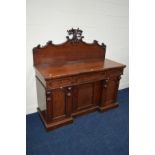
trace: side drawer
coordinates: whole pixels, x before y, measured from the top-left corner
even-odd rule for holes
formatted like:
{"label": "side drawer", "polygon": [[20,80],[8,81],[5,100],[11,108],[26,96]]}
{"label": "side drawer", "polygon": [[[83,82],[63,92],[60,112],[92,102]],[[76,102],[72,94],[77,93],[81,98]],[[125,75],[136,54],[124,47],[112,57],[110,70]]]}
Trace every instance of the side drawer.
{"label": "side drawer", "polygon": [[106,72],[98,72],[96,73],[92,73],[80,75],[77,77],[77,83],[80,84],[89,82],[98,81],[105,79],[107,77],[106,74],[107,76]]}
{"label": "side drawer", "polygon": [[107,70],[107,76],[110,77],[114,77],[119,76],[123,74],[123,68],[119,68],[117,69],[118,68],[115,69]]}
{"label": "side drawer", "polygon": [[76,81],[75,77],[68,77],[64,78],[61,78],[48,81],[47,82],[47,87],[51,89],[53,89],[67,86],[72,85],[76,83]]}

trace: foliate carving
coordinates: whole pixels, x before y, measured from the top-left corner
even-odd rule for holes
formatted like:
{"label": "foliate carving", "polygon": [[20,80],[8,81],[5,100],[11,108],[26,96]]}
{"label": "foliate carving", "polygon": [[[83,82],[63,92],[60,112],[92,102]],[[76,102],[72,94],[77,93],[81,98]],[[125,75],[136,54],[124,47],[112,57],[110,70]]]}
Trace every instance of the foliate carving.
{"label": "foliate carving", "polygon": [[[74,42],[78,42],[82,40],[82,38],[85,38],[82,36],[82,32],[84,32],[78,28],[79,29],[75,29],[71,28],[73,29],[67,30],[68,34],[68,36],[66,38],[71,41]],[[70,38],[70,36],[71,36],[71,37]]]}

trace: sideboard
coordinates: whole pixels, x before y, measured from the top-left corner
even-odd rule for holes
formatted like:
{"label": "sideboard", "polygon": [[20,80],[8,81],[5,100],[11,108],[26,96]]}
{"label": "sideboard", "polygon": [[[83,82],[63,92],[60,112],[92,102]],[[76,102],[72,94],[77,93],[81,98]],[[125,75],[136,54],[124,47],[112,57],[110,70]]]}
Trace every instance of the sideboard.
{"label": "sideboard", "polygon": [[103,43],[100,45],[95,39],[93,43],[87,43],[83,41],[82,30],[78,29],[70,29],[68,32],[67,41],[61,44],[53,44],[52,41],[48,41],[46,45],[42,47],[39,45],[33,49],[33,55],[34,65],[36,76],[37,95],[38,101],[38,110],[42,120],[47,130],[51,130],[65,125],[73,122],[75,117],[81,115],[94,111],[103,111],[108,110],[114,108],[118,106],[117,99],[117,95],[119,84],[123,71],[126,66],[124,65],[105,58],[106,50],[106,45]]}

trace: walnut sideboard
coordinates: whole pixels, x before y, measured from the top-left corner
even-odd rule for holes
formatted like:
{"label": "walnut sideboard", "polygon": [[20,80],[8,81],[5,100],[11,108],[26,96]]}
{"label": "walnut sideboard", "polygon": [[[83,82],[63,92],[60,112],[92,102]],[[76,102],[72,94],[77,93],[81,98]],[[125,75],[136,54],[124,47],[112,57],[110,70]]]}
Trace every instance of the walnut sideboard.
{"label": "walnut sideboard", "polygon": [[34,66],[36,74],[37,95],[38,99],[38,110],[42,120],[47,130],[51,130],[65,125],[73,122],[73,117],[81,115],[89,112],[96,111],[104,111],[118,106],[117,99],[117,95],[119,84],[120,79],[124,69],[125,65],[112,61],[108,59],[105,59],[106,47],[102,42],[101,46],[95,39],[93,43],[87,43],[83,41],[82,30],[78,29],[71,29],[66,32],[68,32],[67,41],[61,44],[56,45],[49,41],[46,45],[42,47],[39,45],[33,49],[33,54]]}

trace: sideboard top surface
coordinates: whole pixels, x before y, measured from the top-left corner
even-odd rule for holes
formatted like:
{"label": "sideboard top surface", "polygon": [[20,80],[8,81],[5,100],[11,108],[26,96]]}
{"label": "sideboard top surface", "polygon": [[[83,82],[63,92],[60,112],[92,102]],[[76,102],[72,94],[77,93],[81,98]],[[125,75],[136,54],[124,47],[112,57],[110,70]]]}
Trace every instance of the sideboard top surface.
{"label": "sideboard top surface", "polygon": [[42,76],[46,79],[50,79],[55,78],[67,76],[76,75],[83,73],[88,73],[98,71],[102,71],[115,68],[124,68],[125,66],[125,65],[118,63],[108,59],[106,59],[103,61],[94,60],[88,61],[70,62],[63,64],[48,65],[48,64],[43,65],[39,65],[35,66],[36,70],[40,72]]}

